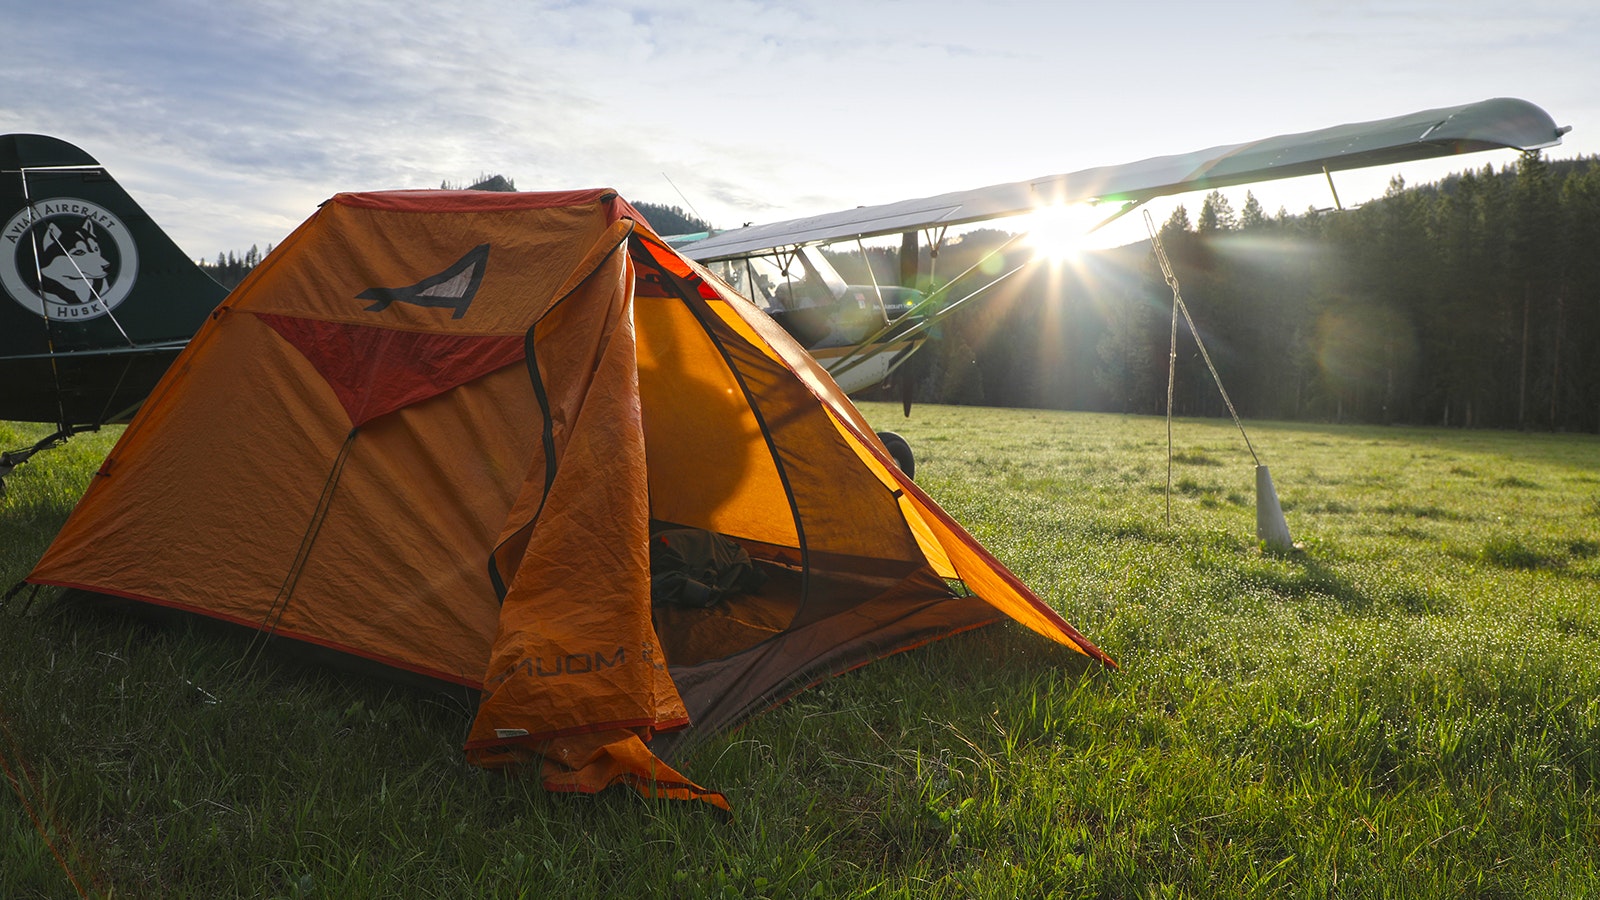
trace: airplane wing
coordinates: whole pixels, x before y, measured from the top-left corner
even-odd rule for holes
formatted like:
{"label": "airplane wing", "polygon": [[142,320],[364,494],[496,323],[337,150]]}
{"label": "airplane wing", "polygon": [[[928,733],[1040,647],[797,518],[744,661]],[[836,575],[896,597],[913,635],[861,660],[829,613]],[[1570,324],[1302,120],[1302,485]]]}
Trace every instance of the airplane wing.
{"label": "airplane wing", "polygon": [[1523,100],[1500,98],[1474,103],[1174,155],[1017,182],[719,232],[702,239],[676,243],[680,252],[702,263],[746,257],[773,248],[902,233],[925,228],[960,225],[1030,212],[1048,205],[1092,201],[1139,204],[1156,197],[1320,173],[1392,164],[1493,149],[1531,150],[1556,145],[1570,127],[1558,127],[1544,110]]}

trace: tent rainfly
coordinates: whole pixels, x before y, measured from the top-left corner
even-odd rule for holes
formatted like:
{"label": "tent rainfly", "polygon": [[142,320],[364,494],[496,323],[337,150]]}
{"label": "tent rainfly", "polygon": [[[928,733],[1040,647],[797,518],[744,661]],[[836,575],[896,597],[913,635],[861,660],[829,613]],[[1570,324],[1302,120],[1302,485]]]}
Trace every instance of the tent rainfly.
{"label": "tent rainfly", "polygon": [[[1110,666],[1112,661],[1011,574],[899,470],[859,412],[786,332],[706,271],[675,253],[611,190],[552,193],[429,191],[337,194],[301,226],[220,305],[165,376],[107,458],[74,513],[27,580],[193,612],[480,692],[465,753],[486,768],[538,762],[547,789],[592,792],[623,783],[648,796],[703,800],[727,808],[723,794],[697,786],[663,761],[690,736],[726,727],[822,679],[896,652],[1008,617]],[[664,529],[695,529],[730,537],[766,576],[761,588],[705,607],[651,604],[651,539]]]}

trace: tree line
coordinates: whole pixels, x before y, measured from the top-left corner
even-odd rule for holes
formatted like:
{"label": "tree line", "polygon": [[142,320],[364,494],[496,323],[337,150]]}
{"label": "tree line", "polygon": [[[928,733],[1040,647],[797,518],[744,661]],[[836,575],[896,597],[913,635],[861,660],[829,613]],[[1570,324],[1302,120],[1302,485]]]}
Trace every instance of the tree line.
{"label": "tree line", "polygon": [[[242,256],[232,251],[218,254],[214,262],[209,262],[203,259],[196,261],[200,269],[224,287],[230,290],[238,285],[265,256],[256,245],[252,245]],[[273,248],[273,244],[268,244],[266,253],[270,253]]]}
{"label": "tree line", "polygon": [[[1220,191],[1207,195],[1195,219],[1180,205],[1158,231],[1200,335],[1241,415],[1264,418],[1600,432],[1600,162],[1593,158],[1551,163],[1531,151],[1499,171],[1490,166],[1416,188],[1395,179],[1385,195],[1354,210],[1266,214],[1250,193],[1238,212]],[[1076,266],[1032,265],[947,322],[917,385],[921,397],[936,402],[1153,413],[1165,410],[1173,299],[1147,241],[1085,256]],[[979,270],[947,288],[956,299],[985,282],[987,272],[1009,271],[1032,251],[1015,246],[983,260],[1010,235],[981,229],[944,248],[934,268],[944,278],[976,265]],[[1179,318],[1174,405],[1179,415],[1226,416],[1226,407],[1184,322]],[[867,251],[879,280],[895,278],[894,250]],[[834,261],[850,281],[866,275],[859,254],[840,254]]]}
{"label": "tree line", "polygon": [[[1220,191],[1207,195],[1194,218],[1180,205],[1158,231],[1200,335],[1241,415],[1263,418],[1600,432],[1600,157],[1551,162],[1530,151],[1512,165],[1471,170],[1416,188],[1396,179],[1384,196],[1353,210],[1267,214],[1248,192],[1238,211]],[[1147,241],[1086,255],[1070,266],[1027,261],[1033,252],[1004,231],[986,227],[950,239],[935,259],[922,247],[923,289],[942,289],[946,302],[966,296],[998,274],[1022,268],[941,324],[913,374],[922,401],[1158,414],[1165,410],[1173,300]],[[1190,332],[1179,320],[1174,405],[1180,415],[1221,416],[1227,412]],[[828,255],[851,283],[898,281],[897,248],[870,248]],[[708,230],[710,224],[675,207],[636,203],[660,233]],[[201,266],[222,284],[235,286],[263,256],[254,246],[241,257],[231,252]]]}

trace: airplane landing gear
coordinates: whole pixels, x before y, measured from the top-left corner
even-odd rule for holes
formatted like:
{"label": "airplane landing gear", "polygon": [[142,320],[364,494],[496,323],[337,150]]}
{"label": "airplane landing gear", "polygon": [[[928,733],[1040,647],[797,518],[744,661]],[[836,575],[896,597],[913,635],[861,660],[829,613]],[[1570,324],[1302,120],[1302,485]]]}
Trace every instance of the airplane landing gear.
{"label": "airplane landing gear", "polygon": [[898,468],[910,478],[914,478],[915,470],[915,460],[909,443],[901,436],[893,432],[878,432],[877,435],[889,451]]}

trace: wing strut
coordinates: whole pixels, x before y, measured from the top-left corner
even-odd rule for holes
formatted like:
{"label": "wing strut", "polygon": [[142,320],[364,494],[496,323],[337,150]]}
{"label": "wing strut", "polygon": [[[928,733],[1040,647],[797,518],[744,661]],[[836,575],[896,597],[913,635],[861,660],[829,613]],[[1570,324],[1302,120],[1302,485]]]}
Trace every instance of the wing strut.
{"label": "wing strut", "polygon": [[1333,198],[1336,210],[1344,211],[1344,209],[1337,193],[1337,191],[1330,169],[1325,165],[1323,168],[1323,172],[1328,182]]}
{"label": "wing strut", "polygon": [[[1034,261],[1030,260],[996,277],[948,306],[935,311],[911,328],[896,335],[897,339],[904,340],[924,333],[962,305],[1019,272]],[[1026,235],[1025,231],[1016,233],[988,253],[962,273],[931,292],[905,312],[900,318],[923,313],[940,301],[954,284],[1001,254]],[[895,322],[890,322],[862,341],[829,370],[835,377],[852,369],[880,351],[878,344],[895,326]],[[1088,231],[1093,233],[1142,205],[1141,201],[1128,201]],[[930,278],[946,230],[946,226],[940,226],[936,237],[930,228]],[[902,277],[904,277],[906,249],[916,245],[916,232],[905,232],[902,237]]]}
{"label": "wing strut", "polygon": [[[931,292],[902,314],[901,319],[926,311],[941,301],[955,283],[1002,253],[1026,235],[1018,232],[991,250],[960,275]],[[958,307],[1025,268],[1032,260],[1011,269],[924,319],[896,337],[904,339],[923,333]],[[835,365],[828,370],[836,377],[866,361],[873,354],[862,351],[875,345],[888,335],[897,323],[891,322],[859,343]]]}

